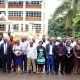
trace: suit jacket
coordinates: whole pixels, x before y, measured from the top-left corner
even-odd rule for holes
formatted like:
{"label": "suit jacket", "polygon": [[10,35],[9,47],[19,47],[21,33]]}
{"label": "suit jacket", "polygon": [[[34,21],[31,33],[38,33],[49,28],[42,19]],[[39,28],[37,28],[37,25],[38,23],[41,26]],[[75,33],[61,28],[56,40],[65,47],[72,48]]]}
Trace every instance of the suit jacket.
{"label": "suit jacket", "polygon": [[[6,55],[9,57],[11,57],[12,51],[11,44],[10,46],[7,42],[7,49],[6,53],[7,51]],[[2,44],[1,45],[0,51],[2,56],[4,55],[4,43]]]}
{"label": "suit jacket", "polygon": [[[47,44],[46,47],[46,56],[48,56],[50,51],[50,44]],[[54,57],[55,55],[55,45],[52,45],[52,53]]]}

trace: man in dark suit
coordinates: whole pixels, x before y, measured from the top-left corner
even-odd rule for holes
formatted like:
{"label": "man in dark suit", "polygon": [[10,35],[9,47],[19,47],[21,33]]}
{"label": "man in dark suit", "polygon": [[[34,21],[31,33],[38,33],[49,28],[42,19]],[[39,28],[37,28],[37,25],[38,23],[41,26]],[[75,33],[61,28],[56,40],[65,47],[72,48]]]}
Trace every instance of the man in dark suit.
{"label": "man in dark suit", "polygon": [[[50,38],[49,40],[49,44],[46,45],[46,52],[47,64],[47,73],[48,75],[50,71],[53,75],[54,71],[54,65],[55,53],[55,45],[53,43],[53,39]],[[51,66],[51,71],[49,70],[50,68],[50,64]]]}
{"label": "man in dark suit", "polygon": [[3,42],[4,41],[2,45],[1,43],[1,47],[0,51],[1,51],[3,66],[2,64],[3,70],[3,72],[6,72],[8,70],[9,73],[11,70],[11,56],[12,50],[10,45],[8,44],[7,39],[8,38],[3,38]]}

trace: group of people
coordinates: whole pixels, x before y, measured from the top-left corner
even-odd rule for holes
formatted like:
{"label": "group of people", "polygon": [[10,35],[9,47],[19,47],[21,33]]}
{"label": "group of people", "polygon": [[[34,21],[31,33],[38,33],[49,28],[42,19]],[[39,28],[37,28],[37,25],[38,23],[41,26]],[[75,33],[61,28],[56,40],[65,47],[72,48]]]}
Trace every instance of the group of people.
{"label": "group of people", "polygon": [[71,74],[72,72],[76,73],[80,73],[80,39],[79,39],[76,41],[75,42],[72,38],[62,39],[49,38],[47,41],[44,36],[42,39],[43,40],[41,40],[37,43],[34,37],[33,39],[32,39],[28,41],[26,37],[21,37],[20,41],[18,38],[15,42],[13,39],[13,36],[10,36],[10,39],[6,39],[8,38],[2,36],[1,34],[0,37],[0,69],[1,71],[10,73],[12,70],[16,72],[17,73],[21,73],[25,72],[26,73],[31,73],[31,72],[35,74],[36,73],[42,73],[46,72],[44,73],[48,74],[50,73],[55,74],[53,73],[58,74],[59,70],[61,73],[62,74]]}

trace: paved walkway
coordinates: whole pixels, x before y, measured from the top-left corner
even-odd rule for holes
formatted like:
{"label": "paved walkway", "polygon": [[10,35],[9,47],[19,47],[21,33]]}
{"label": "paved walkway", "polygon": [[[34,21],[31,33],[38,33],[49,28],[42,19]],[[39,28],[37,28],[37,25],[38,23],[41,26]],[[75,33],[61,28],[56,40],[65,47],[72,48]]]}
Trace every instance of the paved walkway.
{"label": "paved walkway", "polygon": [[75,74],[67,75],[62,75],[60,74],[56,75],[48,74],[50,75],[42,74],[29,74],[25,73],[21,74],[12,73],[8,74],[10,73],[1,73],[0,71],[0,80],[80,80],[80,75],[79,74],[73,75]]}

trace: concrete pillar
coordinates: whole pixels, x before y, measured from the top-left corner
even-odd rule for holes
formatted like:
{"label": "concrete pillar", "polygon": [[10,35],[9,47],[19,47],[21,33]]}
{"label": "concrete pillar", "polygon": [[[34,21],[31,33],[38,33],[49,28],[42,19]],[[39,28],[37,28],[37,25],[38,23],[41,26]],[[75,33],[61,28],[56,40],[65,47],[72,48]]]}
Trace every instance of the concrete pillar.
{"label": "concrete pillar", "polygon": [[21,32],[21,24],[19,24],[19,32]]}
{"label": "concrete pillar", "polygon": [[29,33],[32,33],[32,24],[30,22],[29,27]]}

